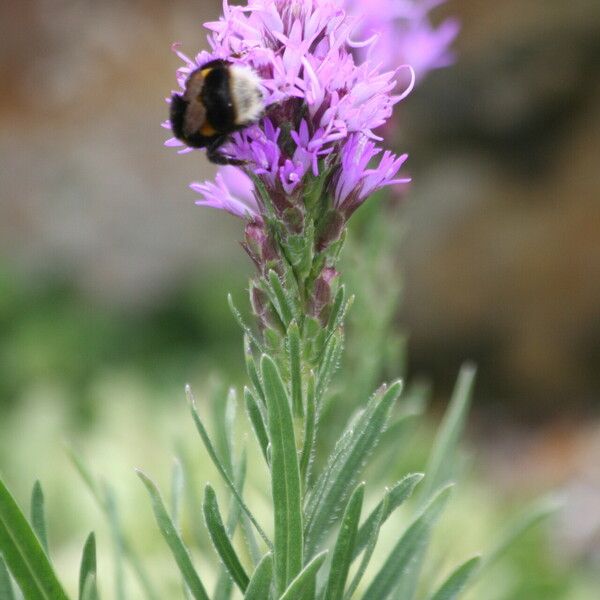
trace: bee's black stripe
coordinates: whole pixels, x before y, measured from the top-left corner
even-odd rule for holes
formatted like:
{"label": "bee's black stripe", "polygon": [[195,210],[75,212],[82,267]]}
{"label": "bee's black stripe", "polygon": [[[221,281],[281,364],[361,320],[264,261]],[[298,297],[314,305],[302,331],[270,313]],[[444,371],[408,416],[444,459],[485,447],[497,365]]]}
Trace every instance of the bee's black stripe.
{"label": "bee's black stripe", "polygon": [[202,91],[202,100],[207,112],[207,120],[214,129],[220,132],[227,132],[232,130],[235,125],[235,111],[233,105],[230,89],[230,73],[227,66],[219,66],[214,68],[207,74]]}

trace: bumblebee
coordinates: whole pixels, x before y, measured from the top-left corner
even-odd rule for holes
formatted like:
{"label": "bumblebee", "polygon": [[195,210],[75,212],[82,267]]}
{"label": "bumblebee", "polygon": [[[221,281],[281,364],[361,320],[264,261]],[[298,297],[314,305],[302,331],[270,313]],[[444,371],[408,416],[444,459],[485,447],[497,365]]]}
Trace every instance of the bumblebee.
{"label": "bumblebee", "polygon": [[207,157],[211,162],[222,165],[229,164],[238,165],[244,162],[219,152],[220,147],[227,141],[230,134],[246,127],[259,119],[264,109],[259,76],[249,67],[230,63],[225,60],[215,60],[207,63],[192,72],[186,81],[184,94],[172,94],[170,109],[170,121],[174,136],[189,146],[195,148],[207,148]]}

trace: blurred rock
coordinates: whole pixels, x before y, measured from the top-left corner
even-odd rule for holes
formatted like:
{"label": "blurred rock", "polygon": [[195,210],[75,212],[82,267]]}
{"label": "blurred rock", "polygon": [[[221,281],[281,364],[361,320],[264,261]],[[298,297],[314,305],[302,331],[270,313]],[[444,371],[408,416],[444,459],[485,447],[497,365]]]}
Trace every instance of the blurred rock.
{"label": "blurred rock", "polygon": [[[426,371],[449,387],[461,359],[474,359],[480,366],[480,397],[511,402],[511,409],[538,418],[599,403],[600,325],[600,171],[596,165],[600,150],[600,5],[596,2],[531,2],[526,11],[518,1],[495,5],[454,1],[465,12],[464,48],[458,64],[451,69],[433,74],[406,106],[406,144],[411,150],[416,182],[406,205],[410,226],[405,246],[406,304],[402,316],[412,333],[413,369]],[[474,6],[480,6],[479,21],[472,10]]]}
{"label": "blurred rock", "polygon": [[587,563],[597,571],[600,566],[600,451],[600,420],[590,421],[584,424],[567,419],[559,419],[535,431],[526,428],[498,426],[498,422],[479,423],[481,440],[477,447],[484,450],[480,456],[485,474],[503,494],[538,496],[552,490],[552,494],[559,500],[561,508],[553,521],[552,534],[557,558],[571,562]]}
{"label": "blurred rock", "polygon": [[165,99],[174,83],[174,71],[181,62],[169,51],[171,42],[178,39],[193,54],[205,40],[200,27],[203,21],[218,14],[219,3],[141,1],[124,3],[113,1],[95,3],[84,0],[31,0],[23,3],[2,4],[0,39],[4,47],[2,71],[7,88],[0,101],[0,152],[3,158],[0,170],[0,252],[4,260],[30,272],[33,277],[45,272],[62,271],[98,300],[145,306],[188,274],[218,259],[225,263],[244,260],[234,241],[241,236],[241,226],[229,217],[193,207],[194,195],[187,187],[188,181],[210,177],[212,170],[199,152],[182,157],[161,145],[169,135],[159,124],[168,116]]}

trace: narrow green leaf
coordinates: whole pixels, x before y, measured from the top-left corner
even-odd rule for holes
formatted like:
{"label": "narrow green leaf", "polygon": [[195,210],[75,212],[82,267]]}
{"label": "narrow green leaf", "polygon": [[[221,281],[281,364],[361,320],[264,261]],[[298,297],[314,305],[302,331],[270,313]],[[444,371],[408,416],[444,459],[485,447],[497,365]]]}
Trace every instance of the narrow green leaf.
{"label": "narrow green leaf", "polygon": [[[176,440],[175,454],[182,468],[184,484],[184,490],[186,510],[191,514],[195,514],[201,506],[201,495],[199,491],[198,474],[190,455],[190,450],[187,445],[182,439]],[[203,550],[211,543],[206,538],[202,519],[194,518],[189,523],[194,539],[194,545]]]}
{"label": "narrow green leaf", "polygon": [[293,320],[288,329],[287,336],[288,347],[290,366],[291,390],[293,411],[295,416],[301,418],[304,416],[304,412],[302,392],[301,352],[302,354],[300,332],[296,322]]}
{"label": "narrow green leaf", "polygon": [[[247,456],[246,449],[243,448],[239,459],[234,465],[234,483],[237,489],[242,493],[245,485],[247,470]],[[242,514],[241,507],[235,498],[232,495],[226,526],[226,530],[229,537],[233,537],[233,536],[238,525]]]}
{"label": "narrow green leaf", "polygon": [[[365,551],[360,564],[353,578],[344,595],[344,600],[350,600],[353,596],[365,573],[372,557],[378,540],[380,530],[384,520],[384,516],[387,512],[390,499],[390,493],[387,489],[375,515],[376,519],[374,523],[373,531],[368,539]],[[355,551],[356,554],[356,546]]]}
{"label": "narrow green leaf", "polygon": [[97,570],[96,561],[96,546],[94,533],[92,531],[87,538],[84,545],[81,562],[79,576],[79,596],[80,600],[84,600],[84,591],[86,584],[86,582],[90,576],[96,577]]}
{"label": "narrow green leaf", "polygon": [[119,600],[126,600],[127,596],[124,559],[127,557],[126,544],[123,531],[120,520],[116,496],[113,490],[106,484],[104,484],[102,493],[105,499],[106,511],[107,519],[110,527],[114,551],[113,555],[115,572],[114,578],[115,590],[115,597]]}
{"label": "narrow green leaf", "polygon": [[346,582],[351,563],[357,537],[358,528],[364,495],[365,484],[361,483],[357,486],[349,500],[342,519],[336,543],[334,548],[327,586],[325,592],[324,600],[342,600]]}
{"label": "narrow green leaf", "polygon": [[115,552],[115,561],[116,569],[115,578],[116,596],[118,600],[124,600],[125,596],[124,585],[124,577],[122,559],[122,555],[127,559],[147,597],[152,600],[159,600],[143,564],[123,530],[120,522],[115,495],[112,489],[107,485],[102,486],[97,483],[91,472],[83,460],[72,448],[66,447],[67,454],[98,505],[105,515],[109,524]]}
{"label": "narrow green leaf", "polygon": [[268,436],[263,418],[263,415],[252,392],[246,387],[244,390],[244,396],[246,411],[262,453],[268,465],[267,452],[268,444],[269,446]]}
{"label": "narrow green leaf", "polygon": [[433,492],[450,481],[455,461],[456,450],[468,415],[475,378],[476,370],[473,365],[467,364],[461,370],[449,405],[447,409],[435,439],[425,472],[427,475],[420,496],[423,501],[427,501]]}
{"label": "narrow green leaf", "polygon": [[[259,563],[262,557],[262,553],[258,546],[253,527],[246,513],[242,511],[242,507],[234,496],[232,496],[229,512],[227,527],[228,534],[232,537],[238,522],[241,527],[243,538],[248,550],[250,558],[254,567]],[[235,478],[234,483],[237,489],[242,493],[246,479],[247,463],[247,454],[244,447],[240,458],[236,465]],[[216,596],[214,600],[220,600]]]}
{"label": "narrow green leaf", "polygon": [[410,561],[409,565],[405,570],[401,577],[395,590],[394,596],[409,600],[416,600],[416,594],[421,574],[421,570],[427,555],[428,539],[426,543],[417,548]]}
{"label": "narrow green leaf", "polygon": [[218,506],[216,495],[213,488],[207,483],[205,490],[205,496],[203,505],[203,509],[205,520],[209,534],[216,550],[232,578],[241,591],[244,593],[248,585],[249,579],[244,569],[230,540],[222,520]]}
{"label": "narrow green leaf", "polygon": [[268,294],[273,297],[275,307],[281,320],[285,327],[288,327],[293,318],[293,310],[291,301],[283,287],[280,279],[276,272],[271,269],[268,274],[268,279],[272,293],[273,294]]}
{"label": "narrow green leaf", "polygon": [[[283,273],[281,277],[282,282],[295,319],[299,322],[299,327],[304,317],[304,311],[300,309],[299,299],[303,296],[298,283],[303,279],[299,275],[298,271],[294,266],[291,261],[286,260],[281,263],[283,269]],[[304,238],[304,243],[311,244],[309,239],[311,227],[306,225],[304,232],[300,235]]]}
{"label": "narrow green leaf", "polygon": [[343,349],[344,338],[342,328],[338,328],[338,330],[334,332],[326,343],[317,377],[317,398],[322,399],[334,374],[339,366],[341,356]]}
{"label": "narrow green leaf", "polygon": [[386,509],[381,516],[381,525],[385,522],[392,512],[407,500],[412,494],[415,487],[423,478],[423,474],[419,473],[407,475],[392,487],[381,502],[375,507],[361,526],[358,533],[354,554],[355,559],[367,545],[369,540],[378,527],[379,515],[384,499],[387,503]]}
{"label": "narrow green leaf", "polygon": [[328,321],[327,328],[330,333],[336,330],[343,320],[345,309],[346,300],[345,298],[346,290],[345,285],[341,285],[338,290],[334,299]]}
{"label": "narrow green leaf", "polygon": [[366,408],[349,426],[340,439],[325,469],[313,487],[313,491],[306,507],[306,526],[305,533],[307,556],[313,555],[322,540],[330,530],[333,522],[337,517],[343,504],[347,499],[361,472],[365,462],[376,446],[387,423],[391,409],[400,393],[402,385],[400,381],[396,381],[386,389],[382,388],[370,400]]}
{"label": "narrow green leaf", "polygon": [[335,334],[336,332],[343,328],[345,319],[348,312],[354,303],[354,294],[344,301],[334,321],[331,317],[333,316],[334,312],[331,314],[327,324],[327,334],[323,343],[327,344]]}
{"label": "narrow green leaf", "polygon": [[90,573],[85,580],[82,593],[80,597],[81,600],[99,600],[99,597],[97,589],[97,580],[95,574]]}
{"label": "narrow green leaf", "polygon": [[327,551],[324,551],[313,558],[301,571],[290,584],[279,600],[304,600],[308,597],[313,597],[307,592],[315,587],[316,576],[327,556]]}
{"label": "narrow green leaf", "polygon": [[[339,308],[335,304],[334,306],[328,320],[327,329],[327,335],[325,339],[325,343],[329,342],[330,338],[342,327],[347,314],[354,302],[356,296],[352,295],[347,299],[345,299],[345,286],[341,286],[337,293],[335,302],[341,301]],[[339,297],[341,292],[343,297]]]}
{"label": "narrow green leaf", "polygon": [[255,567],[260,562],[262,555],[257,542],[254,530],[246,514],[245,513],[241,515],[241,525],[243,536],[247,546],[252,563]]}
{"label": "narrow green leaf", "polygon": [[272,580],[272,575],[273,563],[272,556],[269,552],[262,559],[256,568],[250,580],[244,596],[244,600],[267,600],[270,596],[270,591]]}
{"label": "narrow green leaf", "polygon": [[79,475],[98,504],[104,512],[106,509],[105,504],[105,500],[100,492],[99,487],[89,469],[81,457],[77,454],[73,448],[67,446],[65,449],[69,458],[73,464]]}
{"label": "narrow green leaf", "polygon": [[220,385],[218,391],[213,395],[212,408],[215,448],[219,457],[229,476],[233,478],[233,459],[234,447],[235,421],[237,409],[237,403],[236,392],[233,387],[228,390],[225,402],[223,400],[224,390]]}
{"label": "narrow green leaf", "polygon": [[479,555],[468,560],[453,571],[437,591],[431,596],[430,600],[456,600],[467,584],[472,575],[479,566],[481,560]]}
{"label": "narrow green leaf", "polygon": [[269,437],[271,441],[271,467],[272,495],[274,507],[274,526],[275,532],[274,565],[276,588],[279,595],[301,570],[303,561],[303,539],[300,477],[292,414],[287,394],[276,365],[270,357],[263,355],[261,362],[261,370],[268,410]]}
{"label": "narrow green leaf", "polygon": [[306,396],[306,414],[304,422],[304,428],[303,445],[301,453],[300,468],[301,481],[303,482],[305,491],[309,489],[311,471],[314,455],[314,447],[316,435],[317,423],[317,413],[315,383],[315,376],[312,370],[308,376]]}
{"label": "narrow green leaf", "polygon": [[174,558],[187,585],[195,600],[209,600],[207,593],[192,563],[190,555],[174,525],[165,507],[159,492],[154,483],[141,471],[136,471],[147,490],[150,496],[155,517],[160,530],[172,553]]}
{"label": "narrow green leaf", "polygon": [[256,393],[258,395],[258,399],[262,402],[262,406],[265,407],[266,405],[262,383],[260,379],[253,353],[251,341],[245,333],[244,335],[244,350],[245,362],[248,375]]}
{"label": "narrow green leaf", "polygon": [[546,497],[536,501],[516,516],[514,520],[506,526],[493,546],[486,554],[482,561],[481,570],[485,569],[495,562],[515,541],[521,535],[529,529],[553,514],[560,508],[560,504],[555,497]]}
{"label": "narrow green leaf", "polygon": [[234,304],[232,295],[228,294],[227,298],[230,309],[232,313],[238,324],[243,331],[245,335],[255,346],[259,351],[263,352],[263,346],[259,340],[256,337],[248,325],[246,325],[241,313]]}
{"label": "narrow green leaf", "polygon": [[302,336],[304,340],[315,340],[323,335],[323,328],[321,323],[316,317],[306,316],[304,317]]}
{"label": "narrow green leaf", "polygon": [[[233,590],[233,582],[226,567],[222,563],[213,595],[213,600],[230,600]],[[232,496],[225,528],[228,538],[232,539],[238,524],[242,515],[241,507],[235,498]],[[234,464],[234,483],[237,488],[242,494],[245,482],[247,465],[247,456],[244,448],[239,461]],[[251,542],[247,539],[251,556],[254,549],[250,546]]]}
{"label": "narrow green leaf", "polygon": [[241,495],[235,486],[218,457],[214,447],[202,422],[197,411],[196,404],[189,384],[186,388],[186,393],[194,422],[209,455],[219,473],[235,497],[257,531],[271,551],[274,545],[266,535],[245,503]]}
{"label": "narrow green leaf", "polygon": [[404,577],[418,571],[424,555],[424,550],[428,545],[431,529],[439,517],[448,500],[452,488],[449,486],[440,491],[431,501],[420,516],[406,530],[375,577],[363,596],[364,600],[369,600],[373,599],[386,600],[391,597],[402,583]]}
{"label": "narrow green leaf", "polygon": [[7,567],[1,554],[0,557],[0,600],[15,600],[15,596],[9,572]]}
{"label": "narrow green leaf", "polygon": [[0,550],[13,577],[28,600],[67,600],[66,594],[55,573],[39,540],[2,480],[0,478]]}
{"label": "narrow green leaf", "polygon": [[183,468],[180,460],[176,459],[173,462],[171,478],[171,511],[172,519],[176,527],[179,528],[180,517],[182,500],[184,492],[184,484],[185,486]]}
{"label": "narrow green leaf", "polygon": [[48,545],[44,506],[44,494],[39,480],[34,483],[31,498],[31,521],[32,527],[46,553],[49,554]]}

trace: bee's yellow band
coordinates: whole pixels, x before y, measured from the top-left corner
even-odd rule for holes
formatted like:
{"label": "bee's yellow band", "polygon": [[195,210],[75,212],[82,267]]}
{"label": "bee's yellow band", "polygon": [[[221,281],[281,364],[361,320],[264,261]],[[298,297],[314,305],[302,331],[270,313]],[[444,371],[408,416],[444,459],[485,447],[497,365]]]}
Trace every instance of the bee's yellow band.
{"label": "bee's yellow band", "polygon": [[204,122],[206,123],[201,127],[200,132],[200,134],[206,137],[210,137],[215,135],[218,133],[208,122]]}

